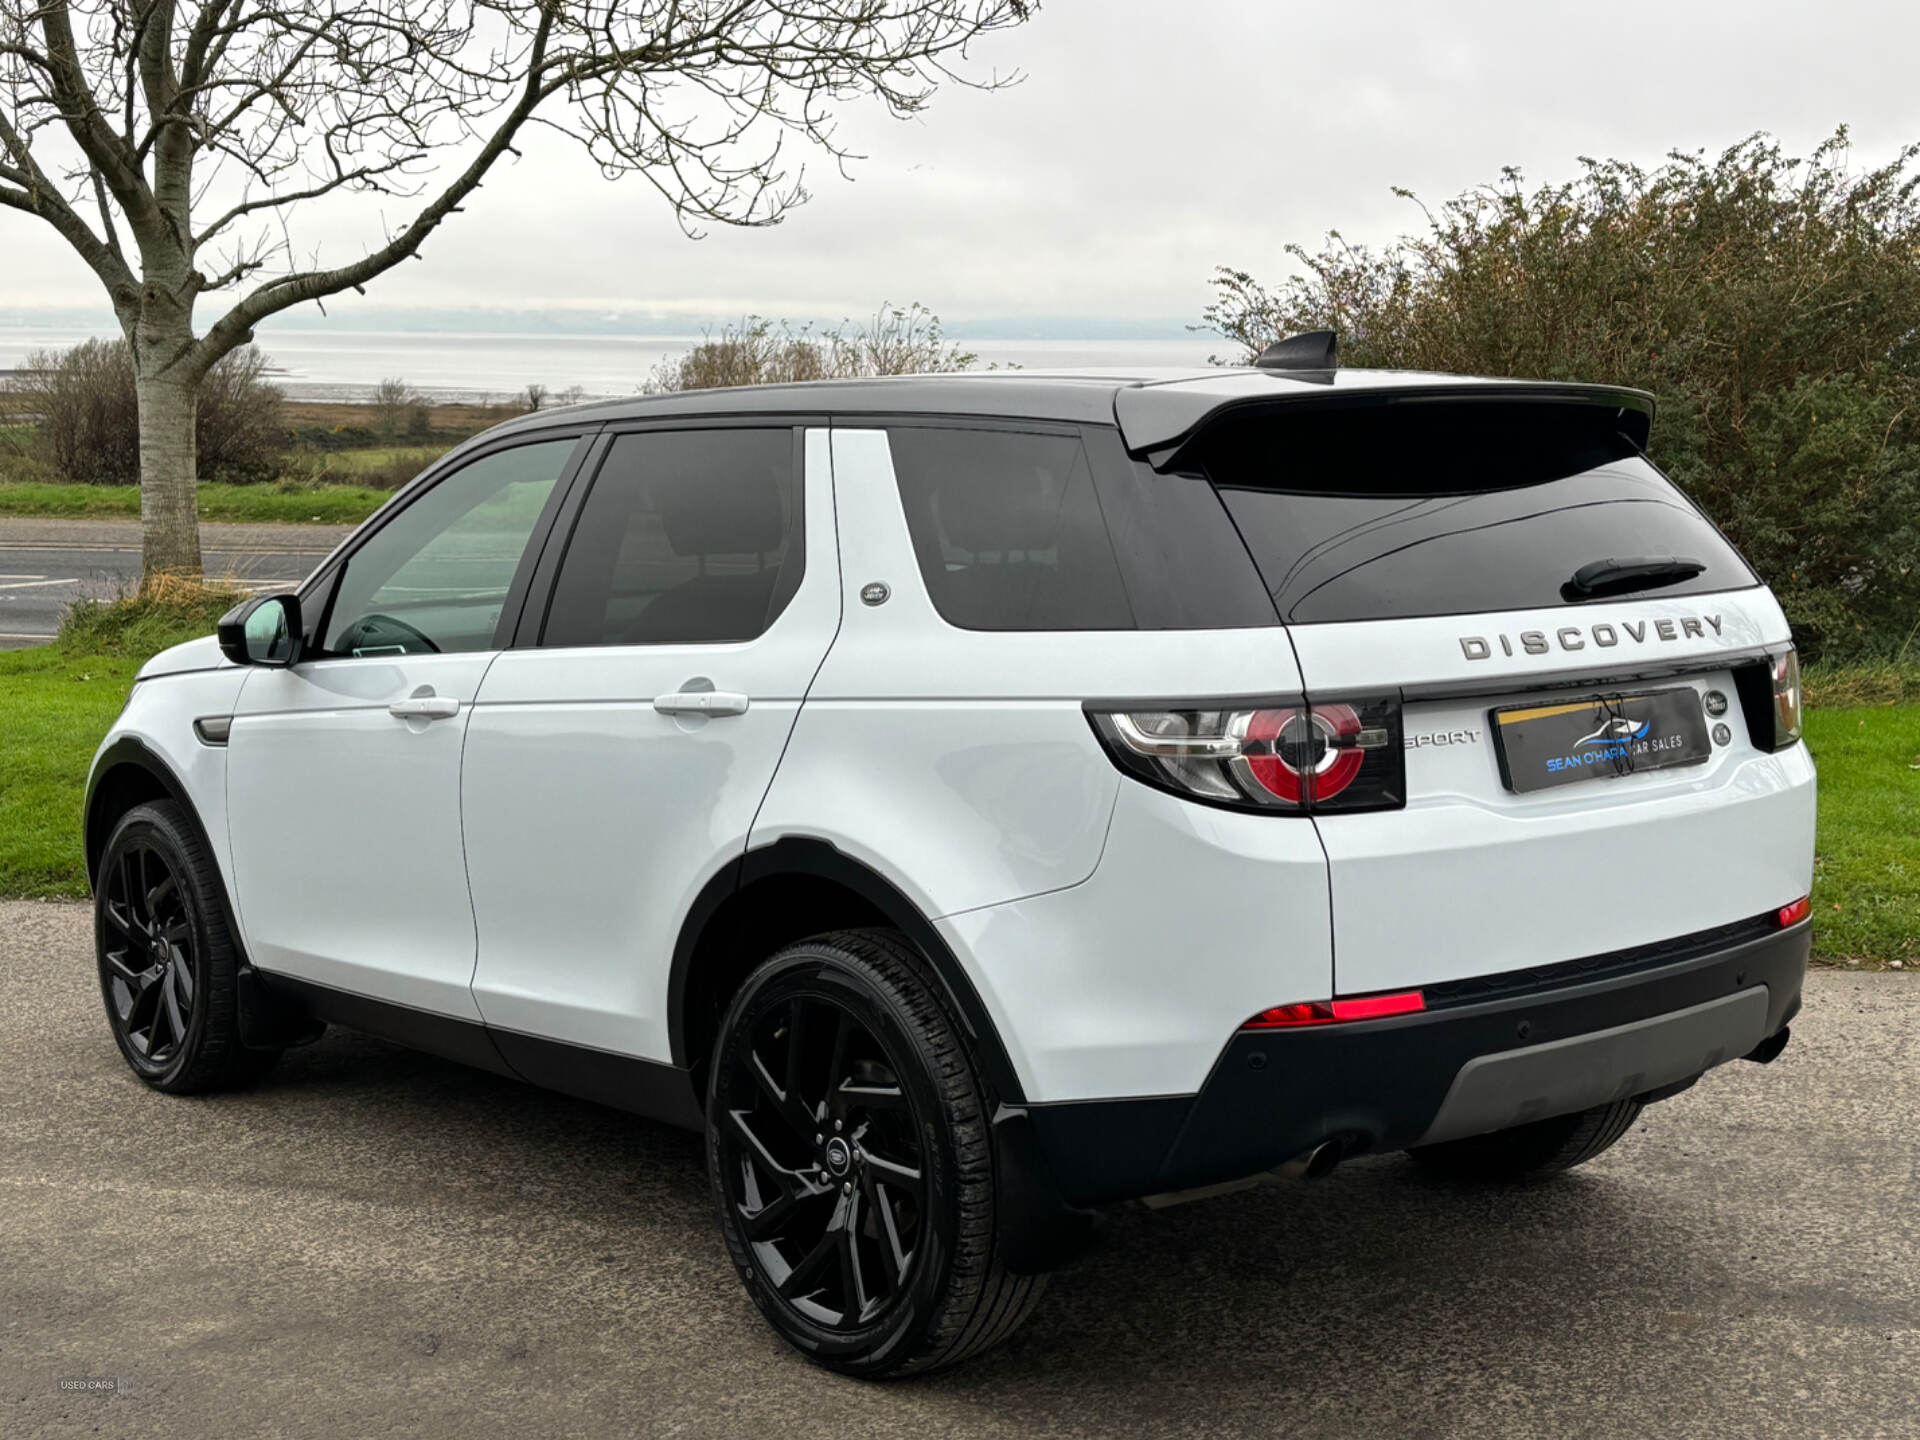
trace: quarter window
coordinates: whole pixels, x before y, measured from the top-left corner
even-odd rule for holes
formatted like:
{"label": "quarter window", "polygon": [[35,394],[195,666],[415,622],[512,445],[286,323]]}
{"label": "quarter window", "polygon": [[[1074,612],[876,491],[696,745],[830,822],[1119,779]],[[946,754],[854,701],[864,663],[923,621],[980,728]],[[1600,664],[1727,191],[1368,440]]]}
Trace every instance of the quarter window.
{"label": "quarter window", "polygon": [[624,435],[614,441],[582,508],[557,579],[541,643],[550,647],[736,642],[754,639],[766,630],[797,588],[804,560],[799,535],[794,433],[790,428],[671,430]]}
{"label": "quarter window", "polygon": [[951,625],[976,630],[1094,630],[1134,628],[1135,623],[1079,434],[903,426],[889,431],[892,458],[920,569],[935,607]]}
{"label": "quarter window", "polygon": [[517,446],[476,459],[434,485],[351,554],[338,585],[322,647],[329,656],[369,656],[490,650],[514,577],[543,509],[578,442],[571,438]]}

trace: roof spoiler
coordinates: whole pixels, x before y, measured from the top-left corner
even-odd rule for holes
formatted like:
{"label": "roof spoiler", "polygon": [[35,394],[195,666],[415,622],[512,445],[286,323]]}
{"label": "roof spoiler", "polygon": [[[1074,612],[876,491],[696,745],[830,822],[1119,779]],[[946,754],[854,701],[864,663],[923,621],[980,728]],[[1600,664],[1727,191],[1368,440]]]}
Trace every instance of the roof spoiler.
{"label": "roof spoiler", "polygon": [[1594,405],[1615,411],[1624,434],[1640,449],[1648,444],[1655,408],[1652,394],[1620,387],[1559,382],[1493,381],[1452,378],[1403,378],[1383,372],[1345,370],[1336,389],[1333,377],[1274,371],[1259,373],[1243,370],[1201,380],[1143,385],[1120,389],[1115,398],[1115,417],[1128,452],[1162,473],[1177,466],[1200,432],[1222,415],[1256,409],[1276,414],[1355,406],[1388,408],[1421,404],[1549,403]]}
{"label": "roof spoiler", "polygon": [[1329,328],[1299,333],[1282,339],[1266,347],[1253,362],[1255,368],[1288,371],[1333,371],[1337,366],[1337,333]]}

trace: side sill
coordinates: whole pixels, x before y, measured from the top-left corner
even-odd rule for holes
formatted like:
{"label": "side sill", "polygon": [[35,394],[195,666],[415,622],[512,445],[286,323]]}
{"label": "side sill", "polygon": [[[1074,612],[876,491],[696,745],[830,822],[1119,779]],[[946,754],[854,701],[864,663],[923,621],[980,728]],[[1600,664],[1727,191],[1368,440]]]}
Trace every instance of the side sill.
{"label": "side sill", "polygon": [[295,1001],[309,1016],[512,1079],[688,1129],[701,1129],[705,1122],[688,1072],[677,1066],[493,1028],[478,1023],[352,993],[299,978],[257,973],[262,988]]}

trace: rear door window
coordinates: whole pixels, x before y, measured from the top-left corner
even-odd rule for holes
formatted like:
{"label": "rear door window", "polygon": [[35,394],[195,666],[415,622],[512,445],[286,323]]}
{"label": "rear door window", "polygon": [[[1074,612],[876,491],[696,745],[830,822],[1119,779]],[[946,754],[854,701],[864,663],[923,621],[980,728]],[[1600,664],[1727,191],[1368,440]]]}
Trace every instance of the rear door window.
{"label": "rear door window", "polygon": [[1622,434],[1614,411],[1588,404],[1459,402],[1371,405],[1338,410],[1224,415],[1199,436],[1181,466],[1195,466],[1211,480],[1241,532],[1282,620],[1294,623],[1381,619],[1559,606],[1579,597],[1567,589],[1577,570],[1605,560],[1670,559],[1696,561],[1700,573],[1631,592],[1640,595],[1685,595],[1752,586],[1756,578],[1724,538]]}
{"label": "rear door window", "polygon": [[803,562],[794,431],[784,428],[656,431],[624,435],[614,440],[584,502],[557,577],[541,641],[545,646],[593,646],[731,642],[755,639],[772,623],[798,587]]}

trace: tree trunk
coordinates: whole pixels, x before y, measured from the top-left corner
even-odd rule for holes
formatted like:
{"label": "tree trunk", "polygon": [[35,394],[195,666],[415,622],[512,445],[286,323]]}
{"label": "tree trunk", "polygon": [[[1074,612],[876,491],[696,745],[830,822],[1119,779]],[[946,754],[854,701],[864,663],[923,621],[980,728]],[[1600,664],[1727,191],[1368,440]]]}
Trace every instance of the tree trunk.
{"label": "tree trunk", "polygon": [[183,383],[175,366],[173,374],[137,374],[143,551],[143,584],[163,573],[201,578],[203,571],[197,517],[196,384]]}

